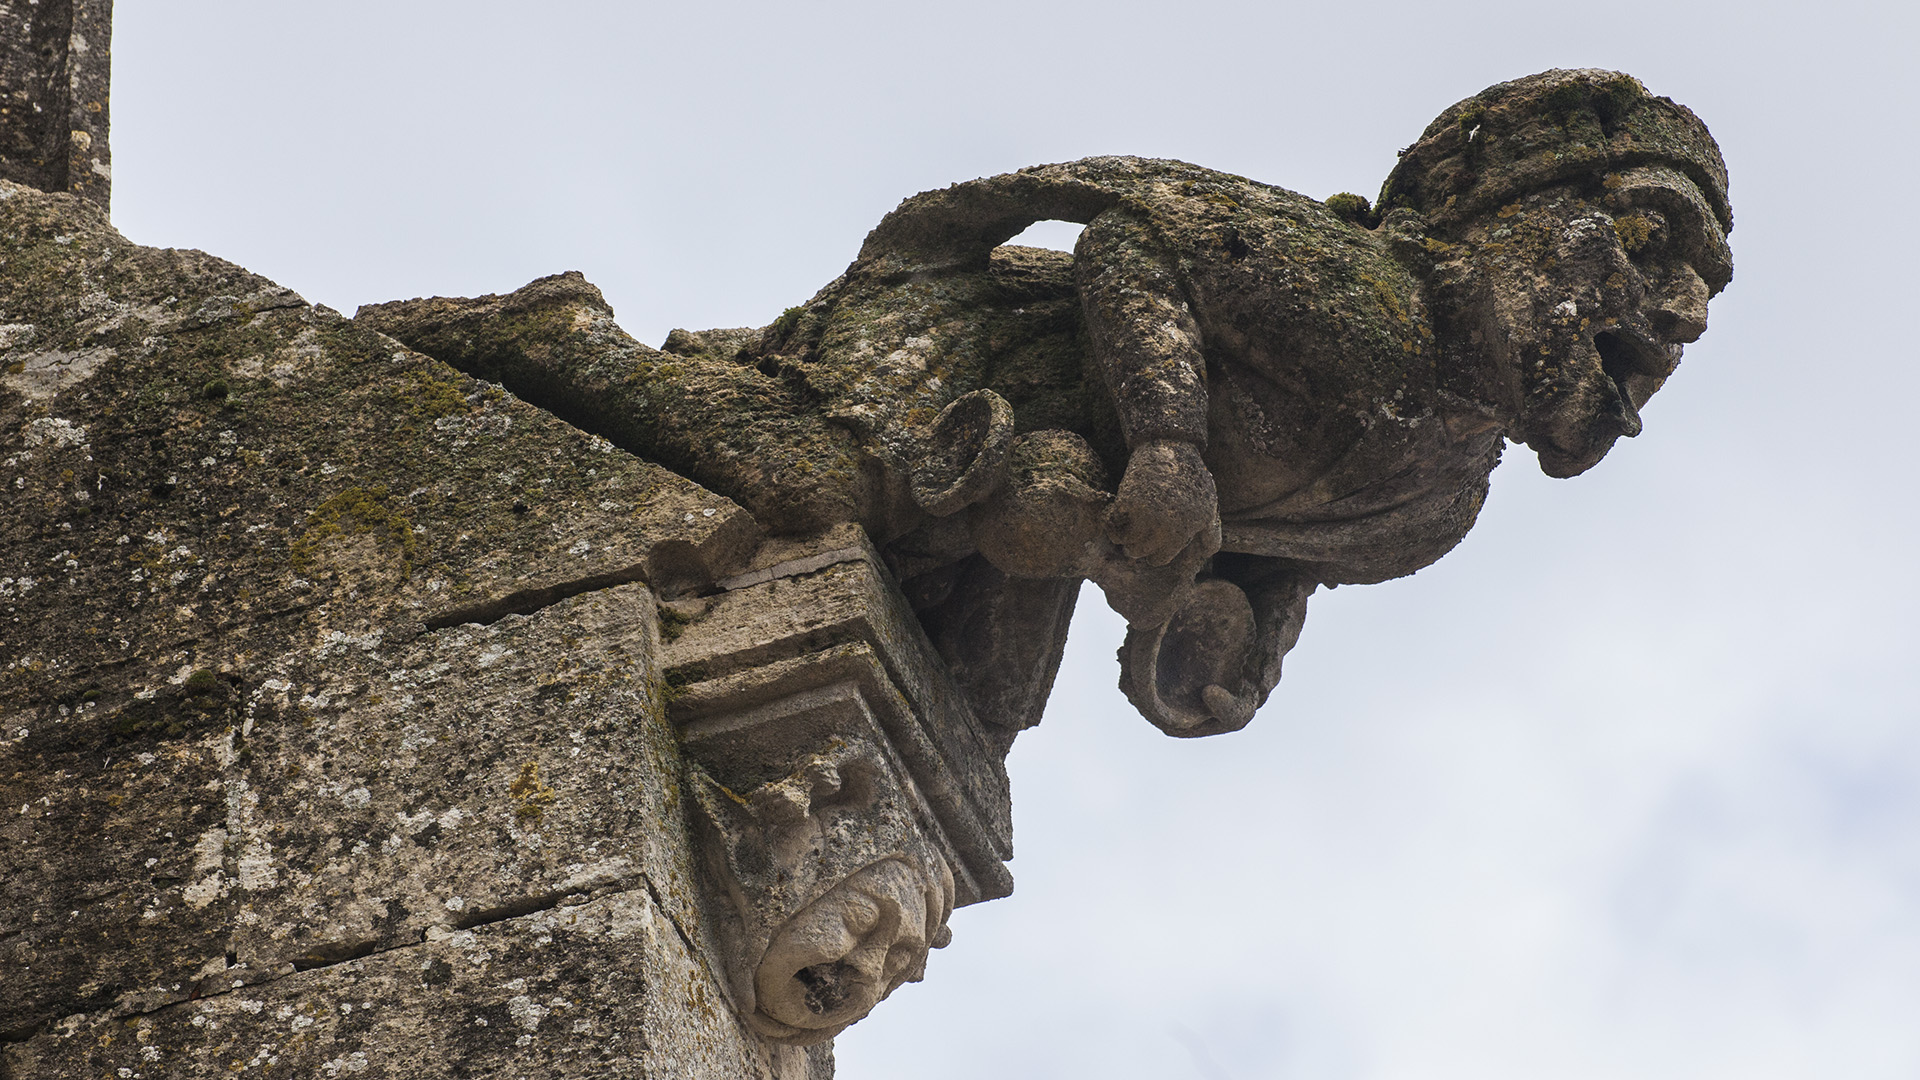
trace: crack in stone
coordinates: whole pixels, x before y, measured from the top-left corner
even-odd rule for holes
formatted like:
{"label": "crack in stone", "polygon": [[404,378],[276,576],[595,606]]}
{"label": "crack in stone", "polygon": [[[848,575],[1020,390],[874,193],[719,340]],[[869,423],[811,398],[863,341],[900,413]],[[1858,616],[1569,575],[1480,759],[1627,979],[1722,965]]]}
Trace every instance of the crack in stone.
{"label": "crack in stone", "polygon": [[423,620],[427,630],[438,630],[471,623],[490,624],[510,615],[528,615],[583,593],[648,581],[647,565],[643,561],[620,569],[539,588],[520,590],[495,599],[451,610]]}
{"label": "crack in stone", "polygon": [[859,547],[847,547],[789,560],[723,580],[716,585],[719,591],[734,591],[781,578],[802,576],[842,563],[862,561],[867,558],[865,550]]}
{"label": "crack in stone", "polygon": [[705,952],[695,945],[691,937],[665,902],[662,896],[651,880],[643,875],[641,879],[654,905],[674,928],[677,935],[692,955],[702,957],[704,962]]}
{"label": "crack in stone", "polygon": [[[565,906],[564,901],[573,896],[587,897],[586,893],[576,890],[546,893],[475,912],[470,916],[453,924],[456,931],[464,931]],[[631,889],[610,890],[604,896]]]}
{"label": "crack in stone", "polygon": [[[129,1020],[152,1015],[196,1001],[205,1001],[229,996],[237,992],[267,987],[293,976],[435,943],[424,932],[413,939],[381,947],[369,942],[329,949],[330,956],[319,954],[291,961],[293,971],[234,986],[230,978],[211,976],[224,985],[208,992],[199,992],[144,1009],[121,1012],[110,1007],[102,1012],[108,1020]],[[453,925],[454,932],[473,930],[605,897],[639,891],[643,886],[651,902],[661,911],[692,955],[705,958],[665,906],[651,879],[640,873],[635,884],[591,894],[575,890],[547,893],[518,902],[497,906]],[[47,1032],[53,1022],[47,1021],[10,1031],[0,1031],[0,1044],[23,1043]],[[0,1080],[10,1080],[5,1072],[0,1070]],[[567,903],[577,897],[582,898],[573,904]]]}
{"label": "crack in stone", "polygon": [[[326,968],[366,957],[382,951],[374,940],[355,944],[326,947],[304,956],[291,960],[295,973]],[[421,939],[417,938],[407,944],[418,944]],[[389,951],[393,948],[407,947],[403,944],[389,947]]]}
{"label": "crack in stone", "polygon": [[642,874],[641,881],[645,886],[651,901],[675,931],[683,946],[712,982],[728,1005],[736,1023],[740,1023],[740,1010],[738,1004],[733,1000],[731,986],[724,973],[714,970],[708,951],[697,946],[691,936],[664,899],[650,878]]}

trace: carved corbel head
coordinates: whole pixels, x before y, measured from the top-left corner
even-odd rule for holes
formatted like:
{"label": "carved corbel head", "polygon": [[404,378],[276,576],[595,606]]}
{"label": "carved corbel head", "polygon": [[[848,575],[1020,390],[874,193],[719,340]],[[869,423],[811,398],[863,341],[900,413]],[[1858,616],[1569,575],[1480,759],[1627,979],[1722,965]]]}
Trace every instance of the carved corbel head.
{"label": "carved corbel head", "polygon": [[750,1027],[769,1040],[801,1046],[825,1041],[862,1017],[901,984],[922,979],[928,950],[947,945],[956,884],[946,861],[926,837],[882,749],[865,740],[835,741],[826,751],[808,755],[790,774],[735,793],[696,764],[690,770],[708,872],[721,896],[720,936],[736,1005]]}

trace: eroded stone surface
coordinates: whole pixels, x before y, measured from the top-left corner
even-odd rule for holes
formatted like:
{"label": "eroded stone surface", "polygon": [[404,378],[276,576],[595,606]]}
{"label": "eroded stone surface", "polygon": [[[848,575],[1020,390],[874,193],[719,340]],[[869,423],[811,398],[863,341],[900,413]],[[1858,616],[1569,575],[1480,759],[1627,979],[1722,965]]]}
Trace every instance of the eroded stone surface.
{"label": "eroded stone surface", "polygon": [[833,1073],[828,1049],[766,1048],[737,1034],[721,992],[673,922],[644,890],[626,891],[468,930],[436,934],[430,940],[281,979],[172,1005],[134,1018],[91,1023],[77,1016],[24,1043],[0,1047],[0,1074],[44,1080],[88,1080],[105,1075],[147,1080],[256,1074],[350,1080],[411,1080],[422,1077],[506,1076],[547,1077],[629,1076],[825,1080]]}
{"label": "eroded stone surface", "polygon": [[[83,201],[0,184],[0,479],[9,494],[0,595],[0,1028],[8,1080],[130,1069],[146,1076],[213,1076],[276,1059],[285,1074],[455,1075],[518,1063],[542,1076],[593,1075],[612,1060],[643,1076],[826,1076],[831,1057],[773,1047],[734,1018],[691,854],[682,762],[664,707],[658,602],[746,571],[762,530],[738,505],[216,258],[128,245]],[[449,992],[472,1009],[465,1021],[438,1005]]]}
{"label": "eroded stone surface", "polygon": [[240,981],[253,982],[416,941],[433,928],[461,927],[647,880],[682,924],[697,930],[676,785],[677,755],[663,717],[654,662],[652,596],[643,585],[585,594],[534,614],[425,634],[403,647],[340,639],[202,682],[220,707],[203,714],[192,697],[167,703],[179,713],[222,721],[169,739],[165,731],[142,732],[100,752],[75,747],[81,718],[9,741],[10,758],[38,763],[8,783],[8,801],[27,808],[9,821],[12,912],[26,921],[0,948],[16,968],[7,1026],[45,1021],[48,1013],[15,1013],[30,1002],[81,1004],[90,985],[120,1008],[144,1009]]}

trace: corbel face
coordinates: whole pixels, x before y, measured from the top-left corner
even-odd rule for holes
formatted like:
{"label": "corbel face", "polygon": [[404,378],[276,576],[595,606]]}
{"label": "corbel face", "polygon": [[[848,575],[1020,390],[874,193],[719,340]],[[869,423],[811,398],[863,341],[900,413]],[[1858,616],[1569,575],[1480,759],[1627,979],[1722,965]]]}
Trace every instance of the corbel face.
{"label": "corbel face", "polygon": [[[915,812],[915,799],[883,748],[869,739],[831,737],[815,752],[805,753],[791,773],[737,793],[697,764],[689,768],[707,872],[721,896],[720,935],[736,1003],[749,1026],[768,1039],[800,1045],[823,1041],[861,1018],[902,983],[923,978],[928,949],[947,944],[955,890],[952,872]],[[828,707],[858,712],[855,700],[830,694]],[[821,703],[797,701],[796,712]]]}
{"label": "corbel face", "polygon": [[669,712],[679,729],[716,947],[734,1005],[745,1023],[764,1038],[797,1046],[825,1041],[862,1017],[901,984],[923,977],[928,952],[951,939],[946,923],[954,907],[1010,892],[1005,767],[864,540],[852,529],[764,553],[760,567],[721,585],[719,594],[678,604],[664,666],[672,690]]}

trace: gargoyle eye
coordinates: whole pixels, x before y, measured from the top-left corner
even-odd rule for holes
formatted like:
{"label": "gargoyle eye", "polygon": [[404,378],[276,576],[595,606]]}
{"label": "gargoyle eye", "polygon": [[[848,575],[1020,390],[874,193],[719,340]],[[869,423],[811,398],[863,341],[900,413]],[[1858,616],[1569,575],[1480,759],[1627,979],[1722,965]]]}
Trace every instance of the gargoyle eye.
{"label": "gargoyle eye", "polygon": [[849,896],[840,913],[843,924],[851,935],[857,939],[863,938],[882,924],[883,914],[879,905],[870,897],[856,894]]}
{"label": "gargoyle eye", "polygon": [[1670,232],[1665,216],[1656,209],[1636,209],[1615,218],[1614,229],[1624,248],[1637,262],[1657,256],[1666,245]]}
{"label": "gargoyle eye", "polygon": [[[1642,218],[1651,223],[1657,219],[1661,227],[1649,230],[1648,243],[1636,250],[1625,236],[1621,240],[1635,260],[1643,263],[1652,256],[1681,257],[1691,264],[1716,294],[1731,277],[1731,256],[1723,229],[1703,197],[1689,180],[1670,175],[1667,182],[1655,183],[1628,182],[1610,196],[1607,203],[1614,208],[1616,229],[1631,219]],[[1637,225],[1629,224],[1624,228],[1637,231]],[[1651,171],[1656,180],[1662,170]]]}

